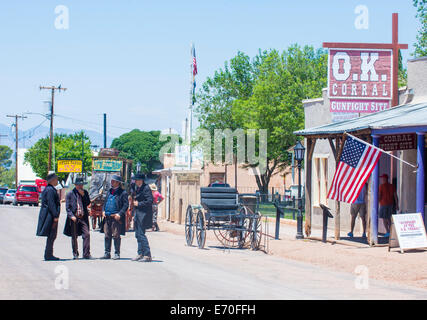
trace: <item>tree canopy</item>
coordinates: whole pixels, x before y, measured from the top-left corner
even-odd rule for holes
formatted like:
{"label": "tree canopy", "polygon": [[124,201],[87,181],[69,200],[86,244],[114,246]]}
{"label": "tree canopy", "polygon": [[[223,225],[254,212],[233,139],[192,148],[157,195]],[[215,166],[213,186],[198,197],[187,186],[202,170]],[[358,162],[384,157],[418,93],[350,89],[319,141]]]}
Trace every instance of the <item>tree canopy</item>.
{"label": "tree canopy", "polygon": [[149,174],[154,170],[161,168],[160,155],[160,150],[169,140],[164,141],[160,139],[161,131],[143,131],[136,129],[133,130],[114,139],[111,145],[111,148],[117,148],[120,152],[119,156],[129,159],[134,160],[133,169],[136,173],[136,164],[141,162],[141,172]]}
{"label": "tree canopy", "polygon": [[3,145],[0,145],[0,186],[3,186],[14,187],[15,183],[15,172],[14,168],[10,168],[12,163],[11,159],[13,152],[13,150],[7,146]]}
{"label": "tree canopy", "polygon": [[[91,171],[92,163],[91,142],[88,136],[82,130],[81,132],[69,135],[65,134],[54,134],[54,140],[55,158],[56,162],[59,158],[76,159],[82,159],[82,138],[83,136],[84,164],[83,173],[90,173]],[[45,178],[48,172],[49,137],[46,137],[39,140],[25,153],[24,158],[25,162],[29,163],[38,177]],[[60,180],[66,180],[68,173],[57,173]],[[55,163],[55,168],[57,167]]]}
{"label": "tree canopy", "polygon": [[0,171],[5,170],[9,168],[12,162],[11,159],[13,152],[13,150],[7,146],[3,145],[0,145]]}
{"label": "tree canopy", "polygon": [[421,25],[416,38],[417,42],[414,44],[415,50],[413,54],[416,57],[427,56],[427,0],[413,0],[413,6],[417,8],[417,13],[416,17],[419,18]]}
{"label": "tree canopy", "polygon": [[308,46],[302,47],[294,44],[281,53],[276,50],[260,51],[253,59],[240,52],[221,69],[215,72],[213,77],[207,79],[198,95],[196,113],[202,129],[207,129],[211,132],[215,129],[229,129],[233,130],[240,128],[247,132],[251,129],[267,129],[267,170],[263,172],[258,172],[255,176],[258,186],[262,192],[267,191],[270,178],[275,171],[288,163],[288,157],[287,150],[296,143],[297,139],[293,132],[304,127],[304,114],[302,100],[322,96],[322,90],[327,84],[327,56],[326,51]]}

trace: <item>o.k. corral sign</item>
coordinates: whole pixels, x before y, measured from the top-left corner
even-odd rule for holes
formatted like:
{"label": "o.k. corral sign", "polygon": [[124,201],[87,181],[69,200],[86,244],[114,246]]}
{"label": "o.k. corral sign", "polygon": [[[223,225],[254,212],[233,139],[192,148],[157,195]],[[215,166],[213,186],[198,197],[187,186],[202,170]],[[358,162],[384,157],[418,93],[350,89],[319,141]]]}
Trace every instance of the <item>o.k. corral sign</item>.
{"label": "o.k. corral sign", "polygon": [[329,48],[328,89],[328,95],[330,102],[330,110],[334,122],[360,116],[361,115],[381,111],[390,108],[393,91],[393,53],[391,49],[351,49]]}

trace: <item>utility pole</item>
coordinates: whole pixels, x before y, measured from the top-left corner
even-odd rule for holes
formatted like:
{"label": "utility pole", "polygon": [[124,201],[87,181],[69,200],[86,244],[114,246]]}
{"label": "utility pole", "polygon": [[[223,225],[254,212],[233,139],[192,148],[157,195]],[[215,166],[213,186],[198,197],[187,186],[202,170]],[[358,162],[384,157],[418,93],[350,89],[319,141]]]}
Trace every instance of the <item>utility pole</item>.
{"label": "utility pole", "polygon": [[52,153],[53,133],[53,126],[54,106],[54,100],[55,90],[61,91],[62,90],[66,92],[67,88],[62,88],[60,84],[58,87],[52,86],[47,87],[43,86],[40,86],[40,90],[51,90],[51,100],[50,121],[50,128],[49,143],[49,147],[48,168],[48,172],[51,171],[52,165]]}
{"label": "utility pole", "polygon": [[15,188],[18,188],[18,119],[23,119],[27,118],[26,116],[12,115],[7,115],[7,117],[14,118],[15,118],[15,136],[16,134],[15,141],[16,139],[15,148]]}
{"label": "utility pole", "polygon": [[103,114],[104,120],[104,148],[107,148],[107,114],[105,113]]}

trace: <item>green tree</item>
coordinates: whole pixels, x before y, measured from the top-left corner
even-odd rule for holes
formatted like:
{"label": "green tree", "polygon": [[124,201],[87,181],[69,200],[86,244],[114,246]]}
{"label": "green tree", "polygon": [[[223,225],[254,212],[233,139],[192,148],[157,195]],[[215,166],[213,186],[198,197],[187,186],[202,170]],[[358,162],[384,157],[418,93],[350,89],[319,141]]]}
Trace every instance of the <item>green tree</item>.
{"label": "green tree", "polygon": [[0,186],[3,186],[14,187],[15,183],[15,171],[14,169],[10,167],[12,163],[11,159],[13,152],[13,150],[7,146],[3,145],[0,145]]}
{"label": "green tree", "polygon": [[11,159],[12,153],[13,155],[13,150],[7,146],[3,145],[0,145],[0,172],[10,167],[11,163],[12,163]]}
{"label": "green tree", "polygon": [[170,140],[162,141],[160,139],[161,131],[143,131],[136,129],[133,130],[114,139],[111,145],[111,148],[117,148],[120,152],[119,156],[135,161],[133,165],[134,172],[136,172],[136,163],[141,162],[141,171],[148,174],[157,169],[161,168],[160,155],[160,149]]}
{"label": "green tree", "polygon": [[[263,172],[255,171],[255,178],[260,191],[266,194],[271,176],[288,163],[288,155],[286,150],[295,144],[297,139],[293,132],[304,127],[304,114],[302,100],[322,96],[322,90],[327,84],[327,54],[323,49],[316,50],[312,47],[306,46],[302,48],[295,44],[282,53],[275,50],[259,52],[257,56],[252,60],[240,52],[237,57],[232,59],[235,63],[229,71],[226,67],[216,72],[213,78],[208,78],[197,98],[200,104],[196,109],[196,114],[202,127],[211,131],[215,128],[220,129],[228,128],[232,129],[241,128],[246,131],[250,129],[266,129],[268,149],[267,156],[267,170]],[[246,164],[245,166],[255,167],[256,165]],[[229,81],[218,81],[223,79],[232,79]]]}
{"label": "green tree", "polygon": [[0,186],[6,186],[10,188],[16,188],[15,181],[15,169],[16,168],[12,167],[11,168],[0,171]]}
{"label": "green tree", "polygon": [[427,0],[413,0],[413,4],[417,11],[416,17],[419,18],[421,26],[419,30],[418,29],[417,41],[414,45],[415,49],[413,56],[418,57],[427,56]]}
{"label": "green tree", "polygon": [[[81,132],[69,135],[65,134],[54,134],[54,140],[55,158],[56,162],[59,158],[76,159],[82,159],[82,137],[83,139],[84,168],[83,173],[90,173],[92,163],[91,142],[88,136],[82,130]],[[45,178],[48,172],[48,161],[49,141],[49,137],[46,137],[39,140],[25,153],[24,158],[25,162],[30,164],[33,170],[38,177]],[[68,176],[68,173],[57,173],[61,181],[62,180],[66,180]]]}

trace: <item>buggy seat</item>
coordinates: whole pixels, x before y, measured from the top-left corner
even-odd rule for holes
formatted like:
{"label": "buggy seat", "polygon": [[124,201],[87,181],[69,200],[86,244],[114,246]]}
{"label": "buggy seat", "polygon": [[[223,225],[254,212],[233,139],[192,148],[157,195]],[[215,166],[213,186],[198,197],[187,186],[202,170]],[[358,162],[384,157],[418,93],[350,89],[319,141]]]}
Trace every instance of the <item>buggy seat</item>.
{"label": "buggy seat", "polygon": [[223,187],[205,187],[201,189],[201,203],[204,208],[207,212],[206,215],[206,219],[212,218],[216,220],[223,218],[227,218],[231,215],[235,215],[238,214],[239,203],[238,202],[238,193],[235,188]]}

